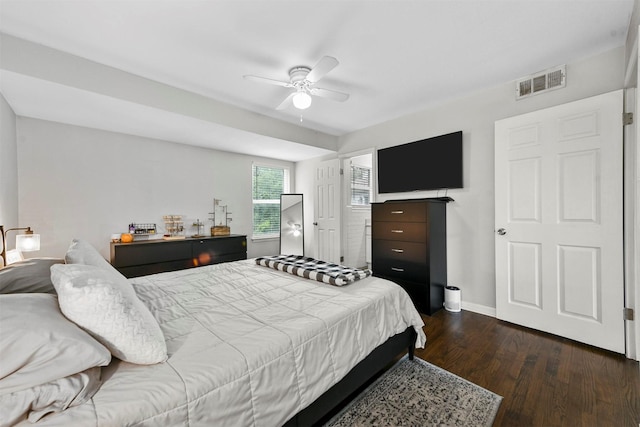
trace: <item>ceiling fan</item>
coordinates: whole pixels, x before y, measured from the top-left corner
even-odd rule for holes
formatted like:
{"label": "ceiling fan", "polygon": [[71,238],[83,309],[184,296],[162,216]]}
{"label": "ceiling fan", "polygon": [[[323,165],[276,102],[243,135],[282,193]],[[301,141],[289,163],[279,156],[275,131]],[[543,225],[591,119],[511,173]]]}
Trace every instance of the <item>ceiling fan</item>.
{"label": "ceiling fan", "polygon": [[244,75],[245,80],[246,79],[295,89],[289,95],[276,109],[281,110],[286,108],[292,104],[296,108],[302,110],[307,108],[311,105],[312,99],[311,95],[330,99],[335,101],[344,102],[349,98],[349,94],[327,89],[315,87],[316,83],[339,64],[336,58],[329,56],[325,56],[312,68],[301,66],[292,67],[289,71],[290,82],[281,81],[268,78],[251,75]]}

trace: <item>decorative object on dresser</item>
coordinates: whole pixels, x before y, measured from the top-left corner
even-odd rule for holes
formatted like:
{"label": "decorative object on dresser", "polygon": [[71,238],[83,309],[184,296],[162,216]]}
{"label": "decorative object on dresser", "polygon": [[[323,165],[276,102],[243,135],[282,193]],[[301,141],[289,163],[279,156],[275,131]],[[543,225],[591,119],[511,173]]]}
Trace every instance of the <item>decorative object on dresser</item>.
{"label": "decorative object on dresser", "polygon": [[221,200],[214,198],[213,203],[213,211],[209,213],[212,217],[208,218],[212,221],[213,225],[211,228],[211,236],[221,236],[230,235],[230,228],[228,223],[233,220],[230,216],[232,212],[228,212],[228,206],[220,204]]}
{"label": "decorative object on dresser", "polygon": [[0,254],[3,260],[3,266],[7,266],[7,244],[6,240],[7,234],[11,231],[25,231],[25,233],[16,235],[16,239],[15,250],[22,252],[36,251],[40,250],[40,235],[34,233],[31,227],[10,228],[5,231],[4,226],[0,225],[0,235],[2,238],[2,250]]}
{"label": "decorative object on dresser", "polygon": [[127,244],[111,243],[110,258],[111,264],[127,278],[163,272],[179,270],[206,265],[239,260],[247,258],[247,244],[245,235],[231,235],[227,236],[193,238],[184,238],[177,240],[157,240],[137,241]]}
{"label": "decorative object on dresser", "polygon": [[157,228],[155,223],[130,223],[128,229],[130,234],[134,236],[134,240],[142,240],[149,239],[150,236],[155,236],[157,232]]}
{"label": "decorative object on dresser", "polygon": [[164,215],[163,220],[165,224],[165,233],[163,239],[168,240],[184,239],[184,221],[182,215],[175,215]]}
{"label": "decorative object on dresser", "polygon": [[447,197],[406,200],[392,200],[381,203],[372,203],[372,265],[373,275],[394,281],[408,292],[419,311],[431,315],[443,307],[444,297],[444,288],[447,283],[446,211],[446,202],[453,200]]}
{"label": "decorative object on dresser", "polygon": [[191,237],[197,238],[202,237],[205,235],[200,232],[204,230],[204,223],[200,222],[198,218],[197,220],[191,225],[197,229],[196,234],[192,235]]}
{"label": "decorative object on dresser", "polygon": [[230,227],[226,226],[212,226],[211,229],[211,236],[225,236],[230,235]]}

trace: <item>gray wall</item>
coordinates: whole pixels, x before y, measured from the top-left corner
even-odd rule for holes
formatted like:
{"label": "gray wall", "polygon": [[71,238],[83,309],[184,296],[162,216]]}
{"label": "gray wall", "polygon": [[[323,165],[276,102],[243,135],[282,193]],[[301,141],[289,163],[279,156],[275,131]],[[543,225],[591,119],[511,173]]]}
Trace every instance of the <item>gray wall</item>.
{"label": "gray wall", "polygon": [[[494,124],[496,120],[572,101],[622,88],[625,68],[625,49],[621,47],[576,63],[567,64],[567,88],[538,95],[519,101],[515,101],[515,82],[511,82],[458,99],[439,106],[349,134],[341,138],[339,154],[345,154],[369,148],[382,148],[461,130],[463,130],[464,188],[447,192],[455,201],[447,206],[448,277],[449,283],[462,288],[462,299],[467,308],[494,315],[495,300],[494,217]],[[297,163],[297,184],[296,191],[305,193],[305,211],[313,213],[313,172],[319,160],[312,160]],[[377,201],[392,199],[432,197],[444,194],[433,192],[415,192],[411,193],[377,195]],[[307,233],[305,244],[308,250],[313,248],[313,234]]]}
{"label": "gray wall", "polygon": [[[0,224],[8,228],[19,227],[18,216],[18,178],[17,147],[16,128],[15,121],[16,117],[13,111],[4,98],[0,93]],[[11,232],[8,247],[13,248],[15,244],[14,234]],[[0,259],[0,266],[2,262]]]}
{"label": "gray wall", "polygon": [[[197,218],[211,227],[207,214],[213,210],[213,198],[221,199],[232,214],[231,232],[235,234],[248,234],[248,257],[266,254],[277,254],[278,240],[251,242],[252,220],[251,169],[252,161],[287,166],[294,172],[293,163],[219,151],[128,135],[22,117],[17,117],[17,124],[19,169],[18,178],[20,222],[31,226],[41,234],[41,250],[36,256],[63,256],[72,238],[83,238],[98,248],[105,258],[109,259],[109,242],[111,234],[125,232],[130,222],[156,222],[161,232],[163,228],[162,214],[180,214],[186,216],[185,226],[190,226]],[[195,234],[196,229],[188,227],[187,234]]]}

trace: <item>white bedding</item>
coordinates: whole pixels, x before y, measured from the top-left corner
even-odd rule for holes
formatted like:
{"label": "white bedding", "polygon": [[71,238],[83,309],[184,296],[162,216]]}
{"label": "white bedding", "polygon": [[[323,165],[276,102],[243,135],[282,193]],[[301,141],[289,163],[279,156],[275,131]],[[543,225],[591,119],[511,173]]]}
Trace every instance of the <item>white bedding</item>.
{"label": "white bedding", "polygon": [[215,426],[279,426],[303,409],[339,380],[371,351],[390,337],[413,325],[418,335],[416,347],[423,347],[426,339],[422,330],[423,322],[405,291],[390,281],[371,277],[343,287],[337,287],[298,277],[257,265],[252,259],[130,279],[139,297],[148,307],[158,321],[166,339],[169,358],[165,363],[148,366],[141,366],[115,360],[103,370],[103,384],[91,401],[44,420],[43,425],[123,426],[128,425]]}

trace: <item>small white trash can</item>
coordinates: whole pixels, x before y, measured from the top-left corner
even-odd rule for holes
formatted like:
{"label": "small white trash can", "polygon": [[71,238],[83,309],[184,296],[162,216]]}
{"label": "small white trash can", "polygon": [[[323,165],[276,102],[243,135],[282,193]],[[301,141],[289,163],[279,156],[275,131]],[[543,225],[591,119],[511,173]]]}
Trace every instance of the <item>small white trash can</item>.
{"label": "small white trash can", "polygon": [[444,307],[447,311],[452,312],[461,312],[461,292],[459,288],[454,286],[445,286],[444,303]]}

